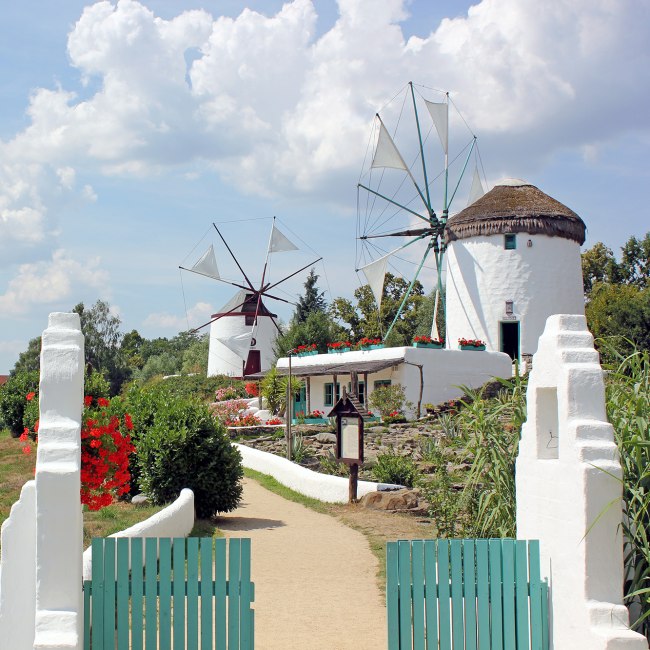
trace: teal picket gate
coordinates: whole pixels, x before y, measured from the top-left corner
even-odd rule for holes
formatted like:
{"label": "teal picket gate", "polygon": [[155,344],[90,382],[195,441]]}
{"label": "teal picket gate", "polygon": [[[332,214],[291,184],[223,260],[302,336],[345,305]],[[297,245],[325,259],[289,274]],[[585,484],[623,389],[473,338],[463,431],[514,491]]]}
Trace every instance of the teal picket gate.
{"label": "teal picket gate", "polygon": [[481,540],[463,539],[447,540],[390,541],[387,545],[387,588],[388,650],[549,650],[548,604],[548,585],[540,577],[539,542],[501,539]]}
{"label": "teal picket gate", "polygon": [[229,539],[195,538],[107,538],[92,540],[92,579],[84,582],[84,650],[252,650],[254,646],[254,611],[251,607],[254,597],[254,585],[250,579],[251,558],[250,539]]}

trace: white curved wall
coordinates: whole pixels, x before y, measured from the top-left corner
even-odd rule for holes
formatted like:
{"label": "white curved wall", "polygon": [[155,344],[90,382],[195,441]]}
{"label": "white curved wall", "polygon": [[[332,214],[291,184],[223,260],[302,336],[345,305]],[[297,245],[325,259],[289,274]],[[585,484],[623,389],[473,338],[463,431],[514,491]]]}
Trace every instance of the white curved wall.
{"label": "white curved wall", "polygon": [[[147,519],[109,537],[187,537],[193,528],[195,519],[194,502],[194,495],[191,489],[185,488],[181,492],[177,500],[162,510],[156,513]],[[83,552],[83,580],[90,579],[92,574],[92,551],[90,547]]]}
{"label": "white curved wall", "polygon": [[[303,495],[329,503],[347,503],[349,496],[349,478],[341,477],[322,474],[308,469],[294,463],[284,458],[243,445],[235,444],[242,456],[243,466],[271,476],[284,485]],[[365,481],[358,481],[357,494],[359,498],[368,493],[377,491],[382,484]]]}
{"label": "white curved wall", "polygon": [[[538,341],[548,317],[556,313],[584,315],[584,304],[579,244],[563,238],[517,232],[517,249],[504,250],[504,235],[479,236],[450,242],[447,253],[446,308],[447,336],[450,347],[456,347],[458,338],[476,338],[486,341],[489,350],[500,351],[500,322],[504,321],[506,300],[513,300],[514,314],[520,323],[520,353],[536,353]],[[531,247],[526,246],[529,239],[532,243]]]}
{"label": "white curved wall", "polygon": [[[235,316],[225,316],[214,321],[210,327],[210,336],[208,366],[208,376],[220,375],[241,376],[243,367],[241,358],[218,340],[250,332],[252,326],[246,326],[244,314]],[[259,315],[258,320],[258,326],[255,333],[256,345],[251,346],[250,350],[261,350],[261,371],[269,370],[274,360],[272,348],[276,336],[277,330],[270,317]]]}

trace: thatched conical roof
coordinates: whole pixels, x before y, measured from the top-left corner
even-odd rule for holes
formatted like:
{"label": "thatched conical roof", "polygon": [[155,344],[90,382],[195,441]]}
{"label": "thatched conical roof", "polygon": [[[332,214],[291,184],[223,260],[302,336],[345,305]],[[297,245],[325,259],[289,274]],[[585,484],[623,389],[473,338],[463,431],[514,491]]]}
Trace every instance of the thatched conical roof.
{"label": "thatched conical roof", "polygon": [[501,182],[471,205],[449,219],[446,230],[446,242],[477,236],[513,233],[541,234],[569,239],[581,245],[585,242],[585,224],[575,212],[529,183],[516,179],[508,179]]}

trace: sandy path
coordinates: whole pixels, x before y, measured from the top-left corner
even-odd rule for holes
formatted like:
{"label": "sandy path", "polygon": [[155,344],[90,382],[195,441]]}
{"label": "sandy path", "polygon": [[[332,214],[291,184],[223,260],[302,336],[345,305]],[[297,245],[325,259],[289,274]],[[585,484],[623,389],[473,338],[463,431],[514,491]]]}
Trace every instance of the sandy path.
{"label": "sandy path", "polygon": [[378,563],[363,535],[327,515],[320,514],[268,491],[251,479],[245,479],[242,505],[236,511],[219,519],[219,526],[227,537],[250,537],[252,541],[252,577],[255,584],[255,643],[257,650],[383,650],[387,646],[384,597],[377,588],[376,577]]}

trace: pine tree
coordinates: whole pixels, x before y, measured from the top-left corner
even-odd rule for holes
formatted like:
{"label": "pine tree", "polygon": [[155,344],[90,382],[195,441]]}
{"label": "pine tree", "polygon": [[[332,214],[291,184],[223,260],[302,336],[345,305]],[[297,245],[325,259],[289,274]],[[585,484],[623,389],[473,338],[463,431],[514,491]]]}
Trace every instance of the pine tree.
{"label": "pine tree", "polygon": [[324,292],[319,292],[316,284],[319,277],[315,272],[314,268],[312,268],[304,284],[305,291],[303,296],[299,297],[293,319],[295,324],[304,323],[311,312],[325,312],[327,308],[327,304],[324,297]]}

